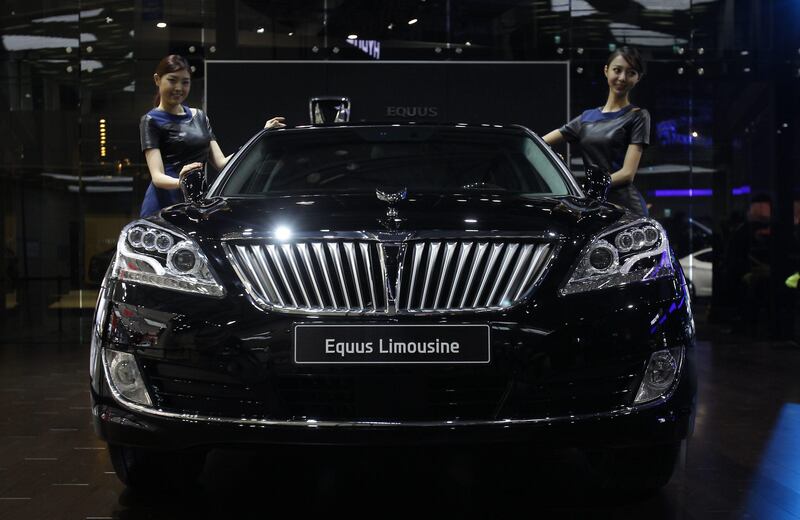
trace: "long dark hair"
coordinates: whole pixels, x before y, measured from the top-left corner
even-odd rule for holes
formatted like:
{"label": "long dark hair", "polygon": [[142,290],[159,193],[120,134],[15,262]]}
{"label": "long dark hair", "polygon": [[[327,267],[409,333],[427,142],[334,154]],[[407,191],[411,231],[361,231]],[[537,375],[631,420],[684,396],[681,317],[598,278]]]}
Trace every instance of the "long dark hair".
{"label": "long dark hair", "polygon": [[639,76],[643,76],[645,72],[644,62],[640,54],[636,48],[627,46],[622,46],[613,51],[608,57],[606,65],[609,66],[614,59],[619,56],[623,57],[633,69],[638,72]]}
{"label": "long dark hair", "polygon": [[[191,69],[186,59],[179,55],[175,54],[172,54],[165,57],[161,60],[156,68],[155,72],[160,78],[167,74],[184,70],[185,70],[191,73]],[[160,93],[157,88],[153,101],[153,106],[157,108],[160,104]]]}

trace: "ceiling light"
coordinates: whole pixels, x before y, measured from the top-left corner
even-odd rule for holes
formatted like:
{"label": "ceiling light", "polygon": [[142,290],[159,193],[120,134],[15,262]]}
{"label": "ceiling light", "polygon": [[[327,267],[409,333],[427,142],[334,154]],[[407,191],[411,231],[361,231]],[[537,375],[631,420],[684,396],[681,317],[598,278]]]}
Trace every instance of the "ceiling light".
{"label": "ceiling light", "polygon": [[408,25],[412,25],[418,22],[418,20],[419,19],[415,18],[408,21]]}
{"label": "ceiling light", "polygon": [[393,23],[389,23],[387,27],[390,30],[394,29],[393,28]]}
{"label": "ceiling light", "polygon": [[162,29],[167,27],[167,23],[165,22],[158,22],[155,26]]}
{"label": "ceiling light", "polygon": [[290,32],[289,31],[288,36],[290,36],[290,37],[294,35],[294,32]]}
{"label": "ceiling light", "polygon": [[349,40],[354,40],[358,38],[358,35],[356,34],[351,34],[347,36],[348,41]]}
{"label": "ceiling light", "polygon": [[264,27],[260,27],[255,31],[260,34],[261,34],[265,32],[265,28]]}

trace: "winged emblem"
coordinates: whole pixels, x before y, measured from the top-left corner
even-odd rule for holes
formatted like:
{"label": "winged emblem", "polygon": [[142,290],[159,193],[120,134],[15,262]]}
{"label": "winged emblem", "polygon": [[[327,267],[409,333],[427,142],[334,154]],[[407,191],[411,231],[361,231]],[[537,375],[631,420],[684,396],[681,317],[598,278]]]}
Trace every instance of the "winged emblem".
{"label": "winged emblem", "polygon": [[386,202],[390,204],[394,204],[407,198],[407,188],[403,188],[403,189],[397,192],[391,193],[385,192],[380,189],[376,189],[376,195],[379,200]]}

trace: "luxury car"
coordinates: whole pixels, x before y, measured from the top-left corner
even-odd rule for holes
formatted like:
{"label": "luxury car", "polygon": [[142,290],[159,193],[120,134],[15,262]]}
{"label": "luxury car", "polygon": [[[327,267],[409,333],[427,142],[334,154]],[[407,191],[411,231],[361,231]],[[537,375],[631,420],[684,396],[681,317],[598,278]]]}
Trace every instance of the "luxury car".
{"label": "luxury car", "polygon": [[603,201],[611,179],[606,173],[588,171],[586,188],[579,187],[557,155],[534,132],[516,125],[339,124],[263,131],[243,146],[209,188],[198,171],[183,178],[186,202],[162,210],[159,215],[130,223],[120,234],[116,257],[105,276],[95,313],[91,354],[91,389],[95,430],[108,444],[116,473],[126,485],[145,488],[162,485],[167,475],[191,482],[209,449],[217,446],[508,443],[581,448],[614,485],[653,489],[669,481],[682,442],[693,429],[696,387],[693,362],[694,324],[685,280],[661,224]]}

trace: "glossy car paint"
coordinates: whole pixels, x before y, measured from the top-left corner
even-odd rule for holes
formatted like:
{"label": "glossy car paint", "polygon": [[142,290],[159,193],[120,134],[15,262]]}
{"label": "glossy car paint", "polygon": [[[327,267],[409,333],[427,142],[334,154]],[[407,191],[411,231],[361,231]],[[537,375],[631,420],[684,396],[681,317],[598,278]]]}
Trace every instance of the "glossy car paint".
{"label": "glossy car paint", "polygon": [[[244,443],[352,444],[373,443],[419,443],[528,440],[538,443],[607,446],[666,443],[686,438],[693,426],[695,387],[693,352],[694,328],[686,285],[679,263],[672,257],[675,277],[565,296],[558,295],[583,247],[594,235],[628,218],[621,208],[586,198],[576,189],[575,195],[563,197],[529,197],[488,192],[441,194],[408,193],[408,199],[396,205],[400,220],[397,231],[409,239],[420,236],[463,237],[531,236],[546,237],[557,245],[557,253],[540,284],[519,304],[499,312],[392,314],[353,317],[273,312],[259,308],[248,294],[225,255],[223,242],[241,240],[260,241],[272,239],[277,226],[291,226],[293,239],[356,234],[379,239],[390,232],[382,223],[388,205],[373,195],[352,194],[233,198],[213,201],[205,208],[183,204],[163,210],[152,222],[188,234],[200,245],[227,291],[223,299],[199,296],[105,278],[95,316],[91,369],[95,424],[100,437],[114,444],[177,448]],[[479,366],[425,365],[308,366],[292,363],[293,326],[300,323],[459,324],[490,324],[492,363]],[[99,352],[106,347],[135,353],[156,407],[150,410],[117,401],[108,388]],[[679,378],[664,398],[636,407],[632,403],[651,352],[677,346],[686,347]]]}

